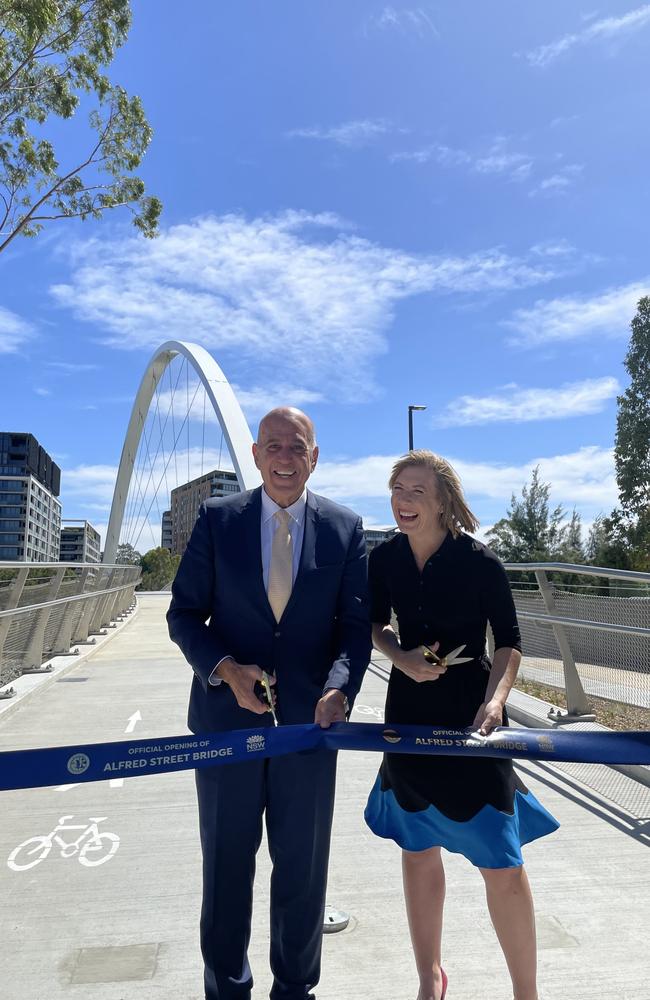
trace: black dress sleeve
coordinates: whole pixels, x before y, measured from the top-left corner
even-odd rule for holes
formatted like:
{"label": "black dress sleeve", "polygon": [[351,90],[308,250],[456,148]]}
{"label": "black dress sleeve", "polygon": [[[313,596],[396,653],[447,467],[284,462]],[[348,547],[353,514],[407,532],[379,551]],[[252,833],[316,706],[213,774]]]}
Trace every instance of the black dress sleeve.
{"label": "black dress sleeve", "polygon": [[388,585],[388,568],[384,550],[384,543],[376,547],[370,552],[368,565],[370,604],[370,619],[372,623],[389,624],[391,620],[391,613],[392,609],[390,591]]}
{"label": "black dress sleeve", "polygon": [[488,549],[485,549],[483,563],[483,599],[486,612],[494,637],[495,650],[504,647],[522,650],[521,636],[514,603],[507,574],[502,564],[495,554]]}

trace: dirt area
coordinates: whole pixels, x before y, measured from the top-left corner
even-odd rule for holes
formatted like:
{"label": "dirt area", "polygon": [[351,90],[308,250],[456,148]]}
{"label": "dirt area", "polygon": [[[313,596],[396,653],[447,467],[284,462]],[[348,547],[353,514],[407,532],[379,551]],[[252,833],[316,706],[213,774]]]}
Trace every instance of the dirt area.
{"label": "dirt area", "polygon": [[[613,730],[650,730],[650,710],[594,696],[588,694],[588,699],[596,718],[596,722]],[[551,704],[566,709],[566,702],[563,691],[551,686],[522,678],[518,678],[515,687],[525,693],[539,698]]]}

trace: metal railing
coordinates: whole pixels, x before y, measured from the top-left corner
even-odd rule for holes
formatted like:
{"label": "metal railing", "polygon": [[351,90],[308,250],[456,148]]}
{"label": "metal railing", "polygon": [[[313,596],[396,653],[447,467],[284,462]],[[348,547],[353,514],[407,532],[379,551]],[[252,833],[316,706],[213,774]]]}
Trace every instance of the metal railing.
{"label": "metal railing", "polygon": [[588,695],[600,697],[627,705],[650,708],[650,573],[559,563],[532,563],[528,564],[506,564],[521,627],[524,652],[522,676],[566,691],[566,713],[553,714],[556,722],[577,722],[594,720]]}
{"label": "metal railing", "polygon": [[[122,616],[134,603],[134,592],[142,574],[139,566],[127,565],[48,563],[4,563],[0,563],[0,689],[23,673],[46,672],[48,668],[43,666],[51,657],[68,654],[73,646],[93,642],[92,636],[100,634]],[[3,698],[11,696],[12,688],[0,693]]]}

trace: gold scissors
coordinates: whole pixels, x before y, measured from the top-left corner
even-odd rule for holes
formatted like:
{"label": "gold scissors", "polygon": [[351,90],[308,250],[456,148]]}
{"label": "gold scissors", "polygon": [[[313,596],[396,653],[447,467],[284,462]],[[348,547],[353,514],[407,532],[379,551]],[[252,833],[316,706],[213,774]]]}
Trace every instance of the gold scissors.
{"label": "gold scissors", "polygon": [[268,706],[267,710],[271,712],[273,719],[274,726],[278,727],[278,722],[273,702],[273,696],[268,674],[263,671],[261,681],[265,698]]}
{"label": "gold scissors", "polygon": [[445,667],[462,663],[470,662],[474,657],[462,657],[458,655],[466,648],[466,644],[463,644],[442,657],[425,645],[421,645],[421,649],[427,662]]}

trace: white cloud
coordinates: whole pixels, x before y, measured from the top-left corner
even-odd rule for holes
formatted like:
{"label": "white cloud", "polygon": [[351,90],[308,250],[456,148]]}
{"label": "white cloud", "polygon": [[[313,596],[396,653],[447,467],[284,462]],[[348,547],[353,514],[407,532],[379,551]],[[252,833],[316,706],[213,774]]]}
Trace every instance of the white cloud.
{"label": "white cloud", "polygon": [[0,353],[15,353],[33,336],[34,326],[10,310],[0,306]]}
{"label": "white cloud", "polygon": [[506,151],[501,144],[497,144],[486,156],[478,158],[474,164],[474,170],[479,173],[488,174],[506,174],[512,180],[519,181],[526,180],[533,166],[533,160],[525,154]]}
{"label": "white cloud", "polygon": [[34,391],[37,395],[45,397],[51,395],[51,390],[43,387],[34,387]]}
{"label": "white cloud", "polygon": [[254,387],[250,389],[244,389],[234,384],[233,388],[242,409],[249,418],[259,418],[274,408],[280,406],[290,406],[301,408],[322,401],[323,397],[321,393],[292,386],[279,384],[270,388]]}
{"label": "white cloud", "polygon": [[[539,466],[542,481],[550,483],[552,501],[589,512],[612,509],[617,499],[613,450],[592,446],[586,446],[569,454],[534,458],[520,465],[500,465],[496,463],[466,461],[447,456],[460,476],[466,494],[472,504],[478,508],[487,500],[502,501],[505,510],[513,492],[519,493],[523,485],[530,481],[534,467]],[[317,491],[361,510],[365,502],[388,498],[387,484],[391,467],[399,455],[376,455],[348,461],[320,461],[309,484]]]}
{"label": "white cloud", "polygon": [[471,154],[463,149],[450,147],[439,143],[434,143],[417,150],[394,153],[390,158],[392,162],[409,161],[421,164],[433,161],[446,168],[465,167],[472,172],[485,175],[501,175],[514,182],[520,182],[527,179],[534,165],[534,160],[530,155],[508,149],[508,140],[501,136],[495,139],[490,147],[482,154]]}
{"label": "white cloud", "polygon": [[[569,510],[575,506],[586,518],[594,518],[598,512],[611,510],[617,499],[613,450],[587,446],[569,454],[535,458],[519,465],[467,461],[448,456],[459,474],[471,507],[480,513],[482,508],[499,506],[505,514],[512,492],[519,493],[523,485],[530,481],[534,467],[539,465],[541,481],[551,483],[551,502],[564,504]],[[363,515],[367,524],[389,523],[390,515],[387,484],[391,468],[399,455],[372,455],[350,460],[320,461],[309,483],[310,489],[351,506]],[[82,465],[64,472],[62,497],[67,517],[84,517],[91,521],[104,537],[118,467],[103,465]],[[128,504],[122,540],[126,540],[124,530],[128,529],[128,540],[142,551],[159,544],[160,532],[159,512],[167,508],[162,456],[154,461],[155,473],[151,480],[145,477],[141,483],[145,504]],[[190,452],[180,451],[177,457],[180,482],[187,481],[189,456],[189,479],[218,467],[219,453],[215,450],[206,450],[201,463],[201,448],[192,448]],[[220,461],[222,469],[232,467],[225,449]],[[153,499],[158,486],[158,503]],[[173,462],[167,469],[171,478]]]}
{"label": "white cloud", "polygon": [[[233,382],[232,388],[243,411],[249,420],[260,418],[276,406],[292,406],[300,408],[322,401],[323,397],[321,393],[283,383],[274,383],[271,387],[254,386],[246,389]],[[218,424],[218,417],[205,396],[205,392],[196,379],[192,378],[188,383],[184,380],[180,389],[175,391],[165,388],[155,393],[149,411],[157,409],[163,421],[168,413],[173,412],[176,421],[184,419],[189,397],[190,411],[190,420],[194,423]]]}
{"label": "white cloud", "polygon": [[75,499],[81,497],[85,500],[99,506],[104,510],[109,510],[113,495],[118,470],[116,466],[104,465],[81,465],[74,468],[69,468],[62,471],[62,494],[67,498]]}
{"label": "white cloud", "polygon": [[[302,138],[329,141],[349,148],[366,146],[382,136],[395,131],[394,127],[388,122],[380,119],[376,120],[365,119],[346,122],[330,128],[314,127],[290,130],[286,135],[291,138]],[[397,131],[404,132],[403,128]]]}
{"label": "white cloud", "polygon": [[478,294],[528,287],[549,281],[560,273],[558,263],[535,254],[514,258],[497,247],[462,257],[417,255],[375,244],[352,234],[334,216],[291,211],[282,215],[248,220],[239,215],[208,217],[166,229],[155,242],[132,237],[111,242],[94,239],[71,248],[71,279],[50,289],[56,301],[105,333],[105,344],[124,349],[152,349],[166,339],[197,341],[214,352],[229,378],[237,382],[243,370],[260,385],[291,385],[332,398],[369,398],[376,390],[371,366],[386,349],[385,331],[390,327],[399,301],[420,294]]}
{"label": "white cloud", "polygon": [[434,423],[438,426],[465,426],[498,422],[510,422],[515,423],[545,420],[563,419],[600,412],[608,400],[614,398],[620,390],[619,382],[610,376],[598,379],[590,379],[562,385],[555,388],[523,388],[515,384],[504,387],[501,393],[483,397],[463,396],[450,402]]}
{"label": "white cloud", "polygon": [[650,24],[650,4],[645,4],[623,15],[607,17],[591,23],[581,31],[567,34],[548,44],[540,46],[524,54],[530,65],[542,67],[546,66],[571,49],[578,46],[621,39]]}
{"label": "white cloud", "polygon": [[366,24],[366,34],[368,29],[397,31],[406,35],[414,35],[422,39],[429,37],[439,38],[439,32],[429,12],[423,6],[397,9],[391,5],[386,5],[380,12],[369,18]]}
{"label": "white cloud", "polygon": [[45,366],[59,370],[62,374],[75,374],[98,369],[100,367],[96,364],[88,363],[75,363],[56,361],[48,361]]}
{"label": "white cloud", "polygon": [[581,297],[564,297],[551,300],[538,300],[531,309],[519,309],[503,324],[517,334],[510,343],[527,346],[571,340],[594,335],[625,336],[629,334],[629,325],[636,311],[638,299],[650,293],[650,278],[644,281],[614,288],[591,298]]}
{"label": "white cloud", "polygon": [[543,179],[534,187],[529,192],[529,196],[534,197],[542,195],[545,196],[554,196],[566,194],[568,189],[573,185],[584,169],[582,164],[568,164],[559,171]]}
{"label": "white cloud", "polygon": [[570,256],[576,253],[576,248],[565,239],[552,240],[544,241],[531,247],[531,252],[543,257],[559,257]]}

